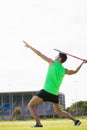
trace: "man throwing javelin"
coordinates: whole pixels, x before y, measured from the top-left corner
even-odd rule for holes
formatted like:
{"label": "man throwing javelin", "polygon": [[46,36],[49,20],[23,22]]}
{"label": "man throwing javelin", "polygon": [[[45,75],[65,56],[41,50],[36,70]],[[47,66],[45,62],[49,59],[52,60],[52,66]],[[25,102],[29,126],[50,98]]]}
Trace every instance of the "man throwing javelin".
{"label": "man throwing javelin", "polygon": [[33,52],[39,56],[49,64],[48,69],[48,70],[45,82],[43,86],[43,90],[42,88],[39,92],[37,92],[35,96],[33,96],[31,100],[30,100],[28,105],[29,109],[30,112],[33,118],[35,119],[36,123],[34,127],[43,127],[43,125],[42,125],[35,109],[35,106],[40,103],[44,101],[50,101],[53,105],[53,107],[56,113],[62,115],[67,118],[72,120],[73,121],[75,126],[77,126],[81,124],[80,120],[75,119],[75,117],[74,117],[70,114],[60,108],[59,105],[58,97],[59,91],[60,86],[65,75],[65,74],[69,75],[76,74],[80,69],[84,63],[87,63],[87,61],[83,61],[75,70],[71,70],[64,68],[62,64],[67,60],[67,55],[62,53],[59,53],[58,57],[57,55],[54,61],[50,58],[46,56],[39,51],[34,48],[28,44],[26,43],[28,42],[22,41],[25,43],[25,47],[30,48]]}

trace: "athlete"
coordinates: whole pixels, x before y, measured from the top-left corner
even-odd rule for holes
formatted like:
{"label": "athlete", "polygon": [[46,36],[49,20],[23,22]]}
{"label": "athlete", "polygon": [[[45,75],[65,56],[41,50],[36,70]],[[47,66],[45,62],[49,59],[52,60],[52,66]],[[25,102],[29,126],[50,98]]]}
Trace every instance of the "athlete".
{"label": "athlete", "polygon": [[43,125],[42,125],[35,109],[35,106],[40,103],[44,101],[50,101],[53,105],[53,107],[56,113],[62,115],[67,118],[72,120],[73,121],[75,126],[77,126],[81,124],[81,121],[76,119],[72,115],[65,111],[60,108],[59,105],[58,97],[59,91],[60,86],[65,75],[65,74],[69,75],[76,74],[80,69],[84,63],[87,63],[87,61],[83,61],[75,70],[70,70],[63,67],[62,65],[67,59],[67,55],[62,53],[58,53],[60,54],[54,59],[56,60],[53,60],[50,58],[46,56],[39,51],[34,48],[28,44],[26,43],[28,42],[22,41],[25,43],[25,47],[30,48],[33,52],[39,56],[49,64],[48,70],[45,82],[43,86],[43,90],[42,88],[39,92],[37,92],[35,96],[33,96],[31,100],[30,100],[28,104],[29,110],[33,118],[35,119],[36,123],[34,126],[35,127],[43,127]]}

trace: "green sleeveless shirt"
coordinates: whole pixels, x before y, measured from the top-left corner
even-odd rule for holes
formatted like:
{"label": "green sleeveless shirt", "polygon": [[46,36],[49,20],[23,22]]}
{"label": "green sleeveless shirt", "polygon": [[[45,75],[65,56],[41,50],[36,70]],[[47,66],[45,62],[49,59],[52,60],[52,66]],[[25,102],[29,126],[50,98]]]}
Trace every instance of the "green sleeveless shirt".
{"label": "green sleeveless shirt", "polygon": [[48,92],[55,95],[58,95],[59,91],[59,88],[62,82],[63,78],[65,74],[65,68],[57,61],[55,61],[52,65],[48,67],[48,70],[45,82],[43,88],[43,89]]}

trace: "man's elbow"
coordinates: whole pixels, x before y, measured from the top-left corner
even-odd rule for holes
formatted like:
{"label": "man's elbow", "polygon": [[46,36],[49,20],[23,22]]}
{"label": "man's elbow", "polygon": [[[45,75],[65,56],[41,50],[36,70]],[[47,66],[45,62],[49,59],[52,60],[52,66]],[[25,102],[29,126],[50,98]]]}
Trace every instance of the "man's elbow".
{"label": "man's elbow", "polygon": [[72,75],[77,73],[77,71],[71,71],[67,74]]}

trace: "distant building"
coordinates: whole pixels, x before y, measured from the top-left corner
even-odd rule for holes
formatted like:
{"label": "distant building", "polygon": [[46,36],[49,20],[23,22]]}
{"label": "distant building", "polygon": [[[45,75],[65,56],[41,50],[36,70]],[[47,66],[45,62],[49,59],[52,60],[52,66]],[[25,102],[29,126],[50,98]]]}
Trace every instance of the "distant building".
{"label": "distant building", "polygon": [[65,109],[65,94],[60,92],[59,95],[59,104],[62,105],[63,109]]}
{"label": "distant building", "polygon": [[[2,119],[2,112],[3,114],[3,115],[7,115],[11,116],[11,114],[15,107],[20,107],[22,111],[22,115],[26,117],[31,118],[31,115],[28,109],[27,105],[30,100],[32,97],[37,91],[30,91],[26,92],[13,92],[7,93],[9,92],[4,93],[0,93],[0,119]],[[53,107],[51,103],[49,102],[44,102],[36,106],[37,111],[39,116],[44,117],[51,117],[55,115]],[[65,94],[63,93],[59,93],[59,104],[63,107],[61,108],[65,108]],[[11,109],[10,107],[11,105]]]}

